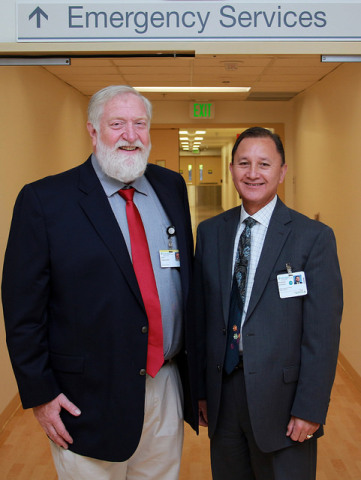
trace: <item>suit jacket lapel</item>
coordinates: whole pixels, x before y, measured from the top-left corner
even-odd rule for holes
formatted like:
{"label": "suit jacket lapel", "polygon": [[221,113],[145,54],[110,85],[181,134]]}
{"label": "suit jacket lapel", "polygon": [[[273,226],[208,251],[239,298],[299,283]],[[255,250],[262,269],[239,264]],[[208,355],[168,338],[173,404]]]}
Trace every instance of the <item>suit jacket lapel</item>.
{"label": "suit jacket lapel", "polygon": [[223,312],[225,324],[228,322],[231,288],[232,279],[233,261],[234,242],[240,220],[240,207],[236,207],[228,211],[223,218],[224,222],[219,225],[217,242],[219,255],[219,269],[218,267],[219,274],[221,295],[223,308]]}
{"label": "suit jacket lapel", "polygon": [[288,209],[279,199],[278,201],[269,224],[263,247],[256,272],[250,300],[245,321],[247,321],[259,301],[268,281],[275,263],[291,230],[291,220]]}
{"label": "suit jacket lapel", "polygon": [[143,304],[138,285],[129,255],[123,253],[128,251],[121,231],[109,204],[108,200],[91,164],[90,159],[80,167],[79,189],[86,194],[80,200],[81,207],[102,240],[111,253],[124,275],[125,279],[137,297],[140,303]]}

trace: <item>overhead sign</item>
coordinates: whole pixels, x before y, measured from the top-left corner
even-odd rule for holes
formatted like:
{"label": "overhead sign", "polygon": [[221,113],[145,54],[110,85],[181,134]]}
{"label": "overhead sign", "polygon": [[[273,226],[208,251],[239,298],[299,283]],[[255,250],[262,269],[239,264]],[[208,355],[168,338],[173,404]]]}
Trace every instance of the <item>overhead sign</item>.
{"label": "overhead sign", "polygon": [[191,103],[189,107],[190,115],[191,119],[213,119],[215,116],[215,104],[213,103]]}
{"label": "overhead sign", "polygon": [[292,3],[249,3],[233,0],[230,2],[185,2],[175,1],[141,2],[125,3],[121,2],[93,3],[60,3],[33,3],[18,1],[17,6],[17,42],[128,41],[146,40],[157,41],[196,41],[361,41],[360,19],[361,15],[361,3]]}

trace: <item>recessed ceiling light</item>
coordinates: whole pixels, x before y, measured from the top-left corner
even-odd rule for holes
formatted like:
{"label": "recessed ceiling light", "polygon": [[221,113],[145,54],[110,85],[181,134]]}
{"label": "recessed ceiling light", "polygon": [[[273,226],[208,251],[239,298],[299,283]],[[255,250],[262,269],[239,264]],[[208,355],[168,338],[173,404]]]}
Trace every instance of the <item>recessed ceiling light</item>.
{"label": "recessed ceiling light", "polygon": [[321,62],[327,63],[327,62],[348,63],[356,63],[361,62],[361,55],[344,55],[340,54],[342,55],[321,55]]}
{"label": "recessed ceiling light", "polygon": [[163,93],[168,92],[199,92],[197,93],[206,92],[231,93],[242,93],[250,91],[251,87],[192,87],[182,87],[184,86],[176,87],[152,87],[140,86],[138,87],[133,87],[137,90],[141,92],[159,92]]}
{"label": "recessed ceiling light", "polygon": [[43,66],[52,65],[65,65],[70,66],[71,62],[70,58],[52,57],[43,57],[0,57],[0,65],[3,66],[36,66],[36,65],[40,66],[45,65]]}

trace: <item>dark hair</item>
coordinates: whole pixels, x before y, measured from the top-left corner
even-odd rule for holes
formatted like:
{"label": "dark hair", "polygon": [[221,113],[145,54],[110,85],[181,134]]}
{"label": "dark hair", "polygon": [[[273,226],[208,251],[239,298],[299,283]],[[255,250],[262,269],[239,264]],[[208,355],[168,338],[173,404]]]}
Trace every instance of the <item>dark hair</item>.
{"label": "dark hair", "polygon": [[257,127],[252,127],[247,129],[240,134],[235,143],[232,150],[232,165],[234,161],[234,156],[237,149],[241,141],[247,138],[268,138],[272,139],[275,144],[277,150],[281,157],[281,164],[284,165],[285,163],[285,157],[284,148],[280,137],[276,134],[265,128],[256,126]]}

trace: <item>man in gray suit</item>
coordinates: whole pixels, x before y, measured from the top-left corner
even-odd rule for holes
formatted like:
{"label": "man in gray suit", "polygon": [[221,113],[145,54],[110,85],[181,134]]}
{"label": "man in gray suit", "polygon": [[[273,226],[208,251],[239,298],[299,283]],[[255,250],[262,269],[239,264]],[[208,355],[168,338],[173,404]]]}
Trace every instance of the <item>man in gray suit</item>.
{"label": "man in gray suit", "polygon": [[[195,268],[195,316],[198,326],[198,339],[202,370],[200,374],[200,424],[208,427],[211,444],[211,455],[213,480],[310,480],[315,478],[317,438],[322,435],[337,363],[342,305],[342,284],[333,231],[328,226],[310,219],[286,207],[277,196],[276,192],[286,173],[283,145],[279,137],[266,129],[254,127],[242,132],[234,145],[230,169],[235,187],[242,200],[242,205],[201,223],[198,229]],[[243,296],[241,284],[232,280],[245,265],[242,275],[246,278]],[[229,356],[235,353],[237,361],[229,367]],[[299,285],[293,280],[298,275],[304,281]]]}

